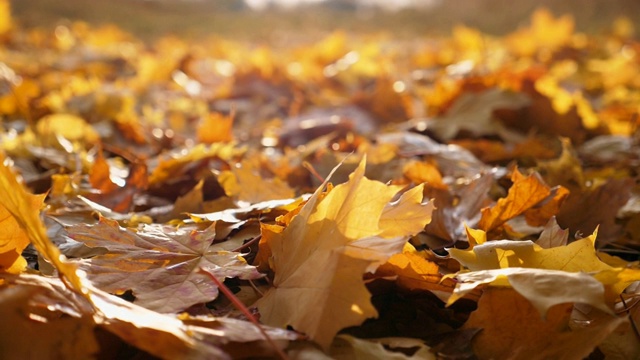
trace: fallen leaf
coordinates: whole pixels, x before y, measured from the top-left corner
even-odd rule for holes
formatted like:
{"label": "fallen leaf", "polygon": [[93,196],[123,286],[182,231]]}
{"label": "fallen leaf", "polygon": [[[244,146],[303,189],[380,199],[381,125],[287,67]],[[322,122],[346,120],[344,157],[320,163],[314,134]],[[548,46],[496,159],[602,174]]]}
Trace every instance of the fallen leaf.
{"label": "fallen leaf", "polygon": [[259,161],[252,159],[244,159],[238,166],[229,171],[224,171],[219,175],[218,180],[227,195],[240,201],[247,202],[252,204],[272,200],[293,198],[295,195],[294,191],[289,187],[287,183],[275,177],[267,178],[260,175],[261,167]]}
{"label": "fallen leaf", "polygon": [[480,93],[463,93],[454,103],[444,116],[432,120],[427,122],[427,128],[431,131],[441,140],[445,141],[450,140],[463,130],[469,132],[475,136],[490,135],[494,135],[504,131],[504,127],[492,116],[493,110],[505,108],[515,109],[524,107],[530,103],[528,97],[522,94],[509,92],[494,88]]}
{"label": "fallen leaf", "polygon": [[562,206],[570,194],[568,190],[561,186],[557,186],[550,189],[550,193],[548,197],[536,205],[530,208],[524,212],[525,219],[528,225],[533,226],[544,226],[551,218],[555,219],[555,215],[559,213]]}
{"label": "fallen leaf", "polygon": [[438,169],[443,176],[450,176],[456,178],[473,178],[479,174],[490,171],[490,168],[480,161],[470,152],[460,146],[441,144],[430,138],[421,134],[408,132],[402,132],[384,133],[376,136],[376,141],[380,143],[392,144],[396,146],[399,154],[414,156],[422,155],[432,157],[438,166]]}
{"label": "fallen leaf", "polygon": [[[624,302],[620,302],[618,308],[616,309],[618,313],[626,313],[629,317],[629,322],[622,324],[601,343],[598,347],[607,359],[634,359],[640,357],[640,342],[637,341],[637,332],[633,329],[640,321],[640,307],[634,297],[638,296],[640,283],[636,283],[628,288],[626,292],[621,295],[627,300]],[[588,316],[591,314],[586,314],[586,316],[581,316],[578,320],[581,324],[585,321],[592,321],[593,316]]]}
{"label": "fallen leaf", "polygon": [[229,160],[235,157],[242,155],[246,150],[234,143],[215,143],[208,146],[201,144],[189,149],[179,149],[162,155],[158,160],[157,166],[151,169],[151,173],[149,176],[149,186],[158,186],[169,179],[180,176],[186,171],[195,166],[193,165],[202,162],[206,163],[215,159]]}
{"label": "fallen leaf", "polygon": [[[12,324],[11,328],[0,325],[0,331],[8,336],[1,338],[14,340],[7,346],[18,354],[25,355],[37,354],[41,351],[52,351],[41,355],[45,358],[55,354],[65,357],[90,357],[96,355],[97,347],[94,331],[97,326],[114,334],[127,343],[158,357],[167,358],[229,359],[227,355],[217,347],[200,340],[204,334],[211,333],[208,329],[185,325],[176,317],[160,314],[135,305],[88,285],[91,296],[90,301],[71,291],[58,279],[32,275],[22,274],[18,276],[2,275],[1,279],[7,282],[0,286],[0,292],[11,296],[0,296],[7,301],[2,307],[15,321],[7,324]],[[23,337],[15,337],[17,331],[30,331],[24,339],[31,342],[23,347],[14,347],[16,341],[21,341]],[[41,335],[33,339],[33,331],[52,330],[39,333]]]}
{"label": "fallen leaf", "polygon": [[514,267],[540,268],[576,272],[581,271],[588,272],[612,269],[596,256],[595,244],[597,232],[588,237],[573,242],[567,245],[545,249],[528,240],[524,241],[502,240],[488,241],[484,244],[476,245],[471,250],[449,249],[450,255],[465,267],[473,271]]}
{"label": "fallen leaf", "polygon": [[469,226],[476,227],[480,218],[480,210],[488,205],[492,202],[488,195],[493,182],[493,178],[490,174],[486,174],[467,182],[453,185],[448,189],[435,189],[427,186],[425,190],[425,195],[434,199],[435,209],[432,220],[425,228],[425,233],[442,240],[429,242],[431,249],[440,249],[454,244],[458,241],[466,241],[466,237],[465,224]]}
{"label": "fallen leaf", "polygon": [[386,263],[377,268],[374,277],[395,277],[396,284],[401,288],[413,291],[418,290],[425,290],[433,292],[451,293],[455,287],[455,282],[450,279],[443,279],[439,266],[425,258],[410,244],[406,244],[402,253],[391,256]]}
{"label": "fallen leaf", "polygon": [[481,218],[477,226],[482,230],[489,231],[495,229],[510,219],[525,212],[546,198],[551,194],[550,188],[546,185],[538,174],[534,173],[526,177],[520,173],[516,168],[512,175],[513,184],[509,189],[507,197],[499,199],[497,203],[492,207],[483,209]]}
{"label": "fallen leaf", "polygon": [[[592,324],[584,329],[576,330],[571,330],[568,325],[572,308],[572,304],[561,304],[551,307],[544,319],[540,315],[525,298],[512,289],[488,288],[484,292],[478,305],[478,309],[472,313],[468,321],[464,324],[463,329],[480,328],[484,329],[472,340],[474,351],[479,358],[484,359],[494,358],[515,359],[584,359],[610,334],[626,320],[612,316],[607,317],[601,322]],[[525,326],[512,326],[518,323]]]}
{"label": "fallen leaf", "polygon": [[[23,236],[17,235],[21,232],[24,233],[41,255],[55,266],[59,273],[63,275],[73,289],[82,293],[84,288],[76,272],[76,266],[65,261],[64,257],[49,239],[44,226],[40,217],[40,209],[44,196],[31,194],[20,184],[11,170],[5,163],[6,159],[3,154],[0,154],[0,210],[6,211],[3,216],[9,216],[14,220],[3,220],[8,225],[14,223],[9,229],[13,227],[14,234],[8,240],[6,245],[2,244],[3,252],[8,252],[7,258],[3,258],[7,263],[1,265],[6,266],[16,272],[23,270],[25,263],[21,258],[20,253],[26,246]],[[18,260],[18,265],[12,265]],[[16,223],[20,230],[15,228]],[[12,252],[18,254],[17,258]]]}
{"label": "fallen leaf", "polygon": [[[363,359],[391,359],[396,360],[413,359],[436,360],[435,354],[429,352],[429,347],[417,340],[411,339],[372,339],[366,340],[360,339],[347,335],[338,335],[332,344],[330,351],[330,355],[335,359]],[[414,352],[409,356],[401,352],[388,351],[387,347],[394,348],[417,348],[418,350]],[[389,342],[397,346],[389,346]]]}
{"label": "fallen leaf", "polygon": [[76,142],[85,146],[92,146],[100,141],[100,137],[90,124],[80,117],[70,114],[52,114],[44,117],[39,120],[36,126],[37,133],[43,143],[52,145],[59,143],[55,136],[60,136],[72,142]]}
{"label": "fallen leaf", "polygon": [[[377,312],[370,302],[370,295],[365,286],[362,277],[366,271],[374,271],[369,266],[399,252],[411,233],[401,233],[414,230],[415,222],[408,227],[401,221],[382,215],[400,188],[364,178],[365,164],[363,160],[347,182],[334,188],[320,200],[319,197],[325,185],[320,186],[287,227],[280,234],[274,233],[269,243],[275,275],[273,286],[257,304],[264,322],[271,325],[284,327],[288,325],[307,334],[324,348],[328,348],[335,334],[344,327],[361,324],[367,318],[376,316]],[[420,191],[413,191],[410,195],[402,197],[389,214],[402,214],[405,210],[412,212],[411,219],[420,218],[420,228],[430,221],[432,205],[422,205],[422,190],[419,186]],[[391,234],[394,238],[380,238],[385,232]],[[381,222],[387,225],[395,228],[383,228]]]}
{"label": "fallen leaf", "polygon": [[447,186],[443,183],[442,176],[436,166],[430,163],[426,162],[419,162],[415,161],[406,164],[403,169],[403,175],[411,181],[417,184],[423,183],[427,182],[429,186],[441,187],[445,187]]}
{"label": "fallen leaf", "polygon": [[[22,252],[30,243],[27,233],[21,228],[20,224],[17,220],[5,207],[4,203],[0,203],[0,225],[2,228],[0,235],[0,271],[15,274],[25,271],[27,266],[26,260],[21,256]],[[32,209],[38,209],[43,206],[44,196],[32,196],[27,199],[31,202],[24,205]]]}
{"label": "fallen leaf", "polygon": [[0,346],[3,358],[11,359],[44,358],[93,358],[100,348],[94,332],[95,324],[92,317],[89,304],[85,302],[85,308],[78,309],[63,296],[65,289],[63,283],[58,283],[58,288],[48,284],[37,281],[32,277],[30,282],[8,285],[0,284],[0,316],[3,320],[0,324]]}
{"label": "fallen leaf", "polygon": [[567,244],[569,233],[567,229],[563,229],[558,225],[555,217],[551,217],[545,226],[536,243],[538,245],[546,249],[562,246],[566,246]]}
{"label": "fallen leaf", "polygon": [[599,242],[604,245],[616,239],[621,235],[622,227],[616,222],[616,217],[610,215],[615,214],[629,200],[634,181],[628,178],[626,179],[608,179],[602,184],[594,184],[583,192],[575,193],[568,198],[557,215],[557,219],[560,226],[569,229],[570,233],[580,232],[582,234],[587,234],[594,231],[597,227],[599,230]]}
{"label": "fallen leaf", "polygon": [[509,286],[529,301],[541,317],[546,317],[549,309],[558,304],[575,303],[587,304],[608,313],[612,313],[605,295],[605,285],[592,276],[585,273],[529,268],[510,267],[505,269],[483,270],[457,274],[456,278],[459,282],[452,295],[446,304],[450,305],[470,292],[480,285],[485,284],[490,284],[495,287]]}
{"label": "fallen leaf", "polygon": [[103,154],[101,150],[99,150],[94,162],[89,173],[89,181],[92,187],[102,193],[109,193],[115,190],[118,186],[112,182],[110,177],[111,173],[110,167]]}
{"label": "fallen leaf", "polygon": [[138,162],[131,164],[128,175],[125,181],[121,186],[117,185],[110,180],[110,167],[102,157],[98,157],[94,166],[97,166],[96,170],[91,172],[91,177],[92,185],[97,186],[98,193],[94,194],[88,194],[87,198],[100,204],[115,212],[124,213],[129,212],[132,208],[135,196],[147,188],[148,181],[147,168],[142,162]]}
{"label": "fallen leaf", "polygon": [[120,227],[117,222],[102,217],[99,223],[94,225],[78,224],[67,228],[70,237],[90,247],[102,247],[108,249],[108,253],[80,261],[81,268],[86,271],[88,279],[95,285],[105,291],[119,294],[131,289],[136,298],[135,303],[146,308],[165,313],[177,312],[185,309],[192,305],[211,301],[218,296],[218,288],[206,276],[198,273],[200,267],[222,281],[228,277],[238,277],[244,279],[254,279],[261,276],[254,267],[249,265],[241,258],[239,253],[218,250],[211,244],[215,237],[215,223],[203,231],[180,229],[155,224],[143,226],[136,232]]}
{"label": "fallen leaf", "polygon": [[566,138],[562,138],[562,151],[560,155],[557,159],[538,161],[538,170],[547,183],[553,186],[557,185],[561,185],[574,193],[585,189],[585,179],[580,159],[577,157],[570,140]]}
{"label": "fallen leaf", "polygon": [[220,142],[231,142],[233,139],[233,133],[232,131],[234,119],[234,115],[223,115],[215,112],[211,113],[200,122],[196,130],[197,138],[199,142],[209,144]]}

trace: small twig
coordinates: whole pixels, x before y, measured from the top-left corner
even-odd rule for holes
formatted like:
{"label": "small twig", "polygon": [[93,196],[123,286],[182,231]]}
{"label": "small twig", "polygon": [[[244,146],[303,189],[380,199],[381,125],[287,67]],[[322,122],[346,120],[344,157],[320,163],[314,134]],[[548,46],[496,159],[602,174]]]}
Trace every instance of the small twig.
{"label": "small twig", "polygon": [[249,247],[260,240],[261,239],[261,235],[259,235],[248,241],[239,247],[235,249],[232,250],[232,252],[240,252],[240,251]]}
{"label": "small twig", "polygon": [[315,177],[321,182],[323,183],[325,182],[325,178],[322,177],[313,167],[309,162],[305,161],[303,161],[302,164],[302,166],[306,169]]}
{"label": "small twig", "polygon": [[214,276],[200,267],[199,272],[204,274],[210,278],[218,287],[221,292],[231,301],[233,305],[245,315],[259,330],[278,355],[282,360],[289,360],[288,356],[276,345],[253,315],[245,305],[232,293],[230,289]]}
{"label": "small twig", "polygon": [[262,298],[264,295],[265,294],[261,292],[250,278],[248,281],[253,290],[259,294]]}
{"label": "small twig", "polygon": [[624,298],[621,293],[620,298],[629,318],[631,325],[632,328],[637,339],[640,340],[640,333],[631,314],[630,310],[627,306],[626,302]]}
{"label": "small twig", "polygon": [[107,143],[100,143],[100,150],[104,150],[121,157],[126,160],[130,163],[140,163],[142,159],[135,154],[129,151]]}

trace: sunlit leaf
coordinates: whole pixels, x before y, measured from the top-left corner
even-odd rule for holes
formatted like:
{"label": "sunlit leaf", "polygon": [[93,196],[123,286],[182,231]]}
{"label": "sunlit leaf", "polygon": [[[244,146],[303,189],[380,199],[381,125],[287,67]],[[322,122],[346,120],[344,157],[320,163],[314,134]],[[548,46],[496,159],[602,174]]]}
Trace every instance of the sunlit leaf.
{"label": "sunlit leaf", "polygon": [[537,173],[524,177],[516,168],[512,175],[513,184],[509,189],[507,196],[498,200],[497,205],[482,210],[482,216],[477,226],[486,231],[490,231],[501,225],[508,220],[522,213],[531,208],[550,195],[552,190],[545,184]]}
{"label": "sunlit leaf", "polygon": [[[76,266],[65,261],[59,250],[49,239],[44,226],[40,217],[41,206],[44,196],[31,194],[20,184],[11,170],[5,163],[5,158],[0,153],[0,209],[5,211],[4,216],[13,218],[10,220],[4,220],[8,225],[7,229],[11,235],[3,239],[3,252],[9,252],[8,258],[3,258],[4,266],[12,268],[12,272],[24,271],[24,260],[20,256],[21,252],[26,246],[24,234],[43,257],[53,264],[59,273],[63,275],[73,289],[80,292],[85,290],[76,272]],[[20,262],[14,266],[15,261]],[[14,253],[19,256],[15,258]]]}
{"label": "sunlit leaf", "polygon": [[183,310],[194,304],[203,303],[216,299],[219,289],[204,275],[199,273],[200,267],[222,281],[229,276],[249,279],[261,277],[254,267],[250,266],[236,253],[218,250],[210,246],[215,236],[215,226],[211,225],[204,231],[180,229],[155,224],[142,226],[140,230],[136,232],[122,228],[114,221],[103,218],[95,225],[75,225],[68,228],[69,235],[75,240],[81,242],[90,247],[103,247],[109,250],[106,254],[95,256],[80,263],[81,267],[87,272],[88,279],[99,288],[114,293],[122,293],[131,289],[136,297],[136,304],[160,312],[169,313]]}
{"label": "sunlit leaf", "polygon": [[[269,244],[275,274],[274,285],[257,304],[265,323],[280,326],[289,325],[307,334],[324,347],[328,347],[335,334],[344,327],[362,323],[366,318],[376,316],[377,312],[370,302],[370,295],[363,283],[362,276],[376,260],[382,262],[401,250],[407,236],[412,235],[412,227],[406,228],[403,220],[383,216],[386,207],[400,188],[364,178],[364,160],[352,175],[347,183],[336,186],[324,198],[318,199],[325,185],[320,187],[281,233],[273,233]],[[422,191],[403,196],[390,214],[402,213],[401,209],[414,209],[415,215],[421,214],[419,223],[423,226],[430,221],[432,206],[422,205]],[[379,237],[386,232],[391,232],[392,238]]]}

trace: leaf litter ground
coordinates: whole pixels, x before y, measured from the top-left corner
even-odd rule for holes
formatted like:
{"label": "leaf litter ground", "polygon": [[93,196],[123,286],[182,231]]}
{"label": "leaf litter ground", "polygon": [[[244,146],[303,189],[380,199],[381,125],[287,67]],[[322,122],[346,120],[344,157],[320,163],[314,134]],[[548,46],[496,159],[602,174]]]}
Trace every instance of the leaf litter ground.
{"label": "leaf litter ground", "polygon": [[3,358],[390,358],[527,359],[638,358],[640,351],[637,323],[640,319],[640,208],[639,169],[640,48],[629,20],[619,18],[606,35],[587,35],[574,31],[572,18],[537,10],[528,25],[500,38],[458,25],[450,37],[396,40],[335,32],[321,41],[274,48],[216,38],[195,43],[169,37],[146,44],[113,26],[94,28],[78,21],[49,30],[23,28],[12,22],[7,2],[2,0],[0,70],[1,157],[0,178],[0,352]]}

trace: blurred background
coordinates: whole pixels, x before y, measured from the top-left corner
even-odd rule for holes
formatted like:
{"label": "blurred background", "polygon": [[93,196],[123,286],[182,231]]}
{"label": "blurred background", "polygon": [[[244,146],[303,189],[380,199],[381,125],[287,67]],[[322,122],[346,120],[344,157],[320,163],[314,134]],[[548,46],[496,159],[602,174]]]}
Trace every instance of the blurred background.
{"label": "blurred background", "polygon": [[476,28],[486,33],[498,35],[512,31],[527,23],[532,12],[539,7],[546,7],[557,15],[572,14],[576,21],[577,30],[591,33],[604,32],[616,17],[624,15],[634,23],[640,22],[640,1],[634,0],[601,1],[597,0],[571,0],[565,1],[543,0],[294,0],[53,0],[11,0],[14,18],[25,27],[50,27],[65,21],[83,20],[95,25],[114,24],[143,38],[151,38],[168,34],[184,37],[196,37],[216,35],[232,38],[268,41],[276,39],[285,34],[322,35],[336,29],[358,32],[387,32],[397,36],[406,36],[447,34],[454,24],[463,24]]}

